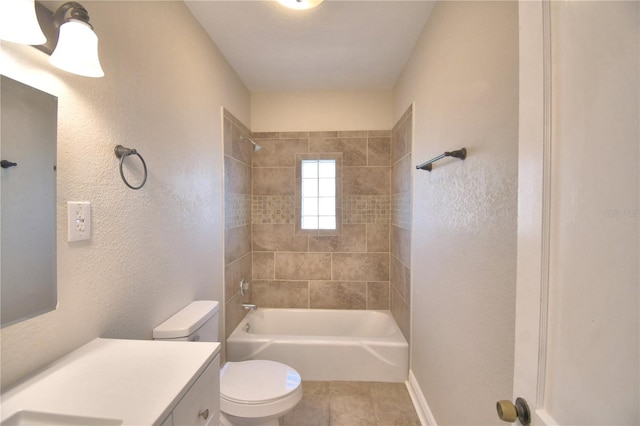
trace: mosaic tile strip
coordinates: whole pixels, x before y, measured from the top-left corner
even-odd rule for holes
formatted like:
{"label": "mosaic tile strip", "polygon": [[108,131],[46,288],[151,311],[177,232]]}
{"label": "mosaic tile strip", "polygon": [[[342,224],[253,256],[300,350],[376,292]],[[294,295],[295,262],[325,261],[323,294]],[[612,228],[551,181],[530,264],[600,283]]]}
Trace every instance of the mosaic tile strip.
{"label": "mosaic tile strip", "polygon": [[409,192],[402,192],[404,193],[393,194],[391,198],[391,224],[406,230],[411,230],[411,200]]}
{"label": "mosaic tile strip", "polygon": [[252,197],[251,210],[251,219],[253,224],[291,224],[295,223],[295,210],[292,196],[282,195],[268,196],[270,195],[255,195]]}
{"label": "mosaic tile strip", "polygon": [[345,195],[343,198],[343,224],[362,224],[389,223],[390,217],[390,195]]}
{"label": "mosaic tile strip", "polygon": [[225,198],[225,228],[231,228],[250,224],[251,218],[251,194],[228,193]]}

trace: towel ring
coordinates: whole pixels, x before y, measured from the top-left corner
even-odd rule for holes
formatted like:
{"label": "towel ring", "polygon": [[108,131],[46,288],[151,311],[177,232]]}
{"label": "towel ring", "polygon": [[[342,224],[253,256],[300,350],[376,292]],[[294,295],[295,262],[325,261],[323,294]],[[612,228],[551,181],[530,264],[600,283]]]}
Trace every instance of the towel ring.
{"label": "towel ring", "polygon": [[[121,145],[117,145],[114,150],[116,157],[120,159],[119,169],[121,177],[126,186],[133,190],[137,190],[143,187],[145,184],[148,176],[146,164],[142,156],[138,153],[136,149],[132,149],[126,148]],[[123,164],[126,157],[131,155],[137,155],[141,161],[144,169],[144,177],[141,184],[138,186],[132,186],[126,179],[123,172]]]}

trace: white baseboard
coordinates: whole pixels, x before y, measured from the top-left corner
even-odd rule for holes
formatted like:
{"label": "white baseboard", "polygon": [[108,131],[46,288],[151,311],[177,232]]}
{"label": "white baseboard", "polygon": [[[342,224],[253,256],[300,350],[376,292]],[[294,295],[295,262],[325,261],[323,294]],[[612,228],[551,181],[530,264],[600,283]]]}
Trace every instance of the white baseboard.
{"label": "white baseboard", "polygon": [[424,396],[412,371],[410,369],[408,379],[405,383],[421,423],[424,426],[438,426]]}

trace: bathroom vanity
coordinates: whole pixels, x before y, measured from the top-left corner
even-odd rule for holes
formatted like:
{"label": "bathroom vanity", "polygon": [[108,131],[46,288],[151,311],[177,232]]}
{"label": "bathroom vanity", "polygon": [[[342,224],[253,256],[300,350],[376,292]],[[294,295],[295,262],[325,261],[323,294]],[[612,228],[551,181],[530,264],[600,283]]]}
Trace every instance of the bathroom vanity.
{"label": "bathroom vanity", "polygon": [[220,342],[195,342],[184,344],[173,342],[106,339],[95,339],[47,367],[35,375],[1,394],[1,425],[159,425],[217,425],[219,421],[219,362]]}

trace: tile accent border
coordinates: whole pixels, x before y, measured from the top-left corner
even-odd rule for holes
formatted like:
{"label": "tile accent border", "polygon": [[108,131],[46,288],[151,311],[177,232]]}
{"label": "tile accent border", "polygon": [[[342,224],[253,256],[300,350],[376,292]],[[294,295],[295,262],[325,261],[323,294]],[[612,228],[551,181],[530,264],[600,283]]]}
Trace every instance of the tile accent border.
{"label": "tile accent border", "polygon": [[295,210],[293,197],[289,195],[253,195],[251,198],[251,224],[292,224],[296,223],[295,218]]}
{"label": "tile accent border", "polygon": [[251,211],[252,203],[251,196],[247,194],[231,193],[226,194],[225,205],[225,227],[230,228],[247,225],[251,224]]}
{"label": "tile accent border", "polygon": [[348,224],[372,224],[376,223],[387,224],[390,222],[390,199],[389,195],[345,195],[343,198],[343,223]]}
{"label": "tile accent border", "polygon": [[400,228],[408,230],[411,230],[411,195],[408,191],[403,193],[393,194],[391,197],[391,224]]}

